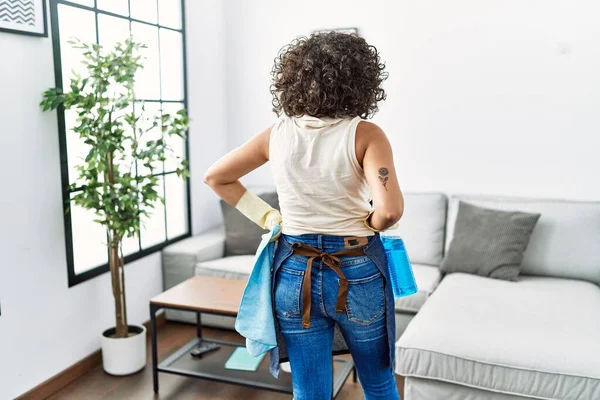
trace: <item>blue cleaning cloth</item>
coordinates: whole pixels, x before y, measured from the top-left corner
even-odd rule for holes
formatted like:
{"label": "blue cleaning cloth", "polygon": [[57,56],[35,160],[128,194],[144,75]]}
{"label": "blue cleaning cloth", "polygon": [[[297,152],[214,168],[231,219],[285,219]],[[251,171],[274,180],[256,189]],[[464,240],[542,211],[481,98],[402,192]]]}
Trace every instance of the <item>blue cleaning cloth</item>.
{"label": "blue cleaning cloth", "polygon": [[255,357],[267,352],[277,346],[275,323],[273,314],[271,290],[272,286],[272,271],[274,255],[275,241],[270,240],[281,231],[281,225],[276,225],[270,232],[262,235],[262,240],[256,252],[254,265],[243,294],[235,324],[236,331],[246,338],[246,346],[249,353]]}

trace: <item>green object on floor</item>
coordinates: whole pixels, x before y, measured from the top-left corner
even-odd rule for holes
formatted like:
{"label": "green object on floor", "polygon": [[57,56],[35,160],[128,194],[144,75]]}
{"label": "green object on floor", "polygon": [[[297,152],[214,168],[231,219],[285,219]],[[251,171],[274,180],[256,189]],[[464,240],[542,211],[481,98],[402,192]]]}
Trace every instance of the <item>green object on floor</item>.
{"label": "green object on floor", "polygon": [[266,353],[264,353],[256,357],[252,356],[247,350],[246,347],[237,347],[229,358],[225,364],[225,368],[230,369],[250,371],[256,371],[260,363],[264,357]]}

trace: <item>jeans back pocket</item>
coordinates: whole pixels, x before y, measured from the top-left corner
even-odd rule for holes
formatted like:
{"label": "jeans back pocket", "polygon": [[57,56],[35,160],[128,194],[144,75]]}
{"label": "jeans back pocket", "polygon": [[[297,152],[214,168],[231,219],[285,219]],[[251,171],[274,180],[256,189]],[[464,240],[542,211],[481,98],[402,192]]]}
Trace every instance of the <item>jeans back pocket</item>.
{"label": "jeans back pocket", "polygon": [[290,317],[300,315],[300,307],[301,291],[304,273],[304,271],[287,268],[282,266],[278,268],[275,285],[275,309],[277,314],[284,317]]}
{"label": "jeans back pocket", "polygon": [[384,314],[385,310],[384,283],[382,274],[379,271],[364,278],[356,279],[348,279],[348,291],[346,309],[348,319],[354,322],[365,325],[372,323]]}

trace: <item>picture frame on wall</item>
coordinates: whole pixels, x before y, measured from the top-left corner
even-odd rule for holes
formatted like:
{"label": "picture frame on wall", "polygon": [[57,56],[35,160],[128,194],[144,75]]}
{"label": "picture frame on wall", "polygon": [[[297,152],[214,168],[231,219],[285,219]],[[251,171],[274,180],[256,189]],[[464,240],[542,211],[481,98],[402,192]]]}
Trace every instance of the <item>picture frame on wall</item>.
{"label": "picture frame on wall", "polygon": [[334,31],[337,32],[349,34],[354,34],[359,35],[358,28],[354,27],[344,27],[346,28],[342,28],[322,29],[314,30],[313,33],[322,33]]}
{"label": "picture frame on wall", "polygon": [[0,0],[0,33],[4,32],[44,37],[48,37],[46,17],[46,0]]}

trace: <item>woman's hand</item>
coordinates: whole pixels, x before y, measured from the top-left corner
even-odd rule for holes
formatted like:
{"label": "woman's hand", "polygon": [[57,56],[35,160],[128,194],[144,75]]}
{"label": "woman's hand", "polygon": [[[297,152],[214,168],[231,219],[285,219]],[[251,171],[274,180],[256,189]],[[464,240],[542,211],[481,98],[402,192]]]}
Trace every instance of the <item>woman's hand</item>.
{"label": "woman's hand", "polygon": [[247,190],[242,196],[235,206],[240,212],[263,229],[272,230],[277,225],[281,224],[282,218],[280,212],[271,206],[255,194]]}

